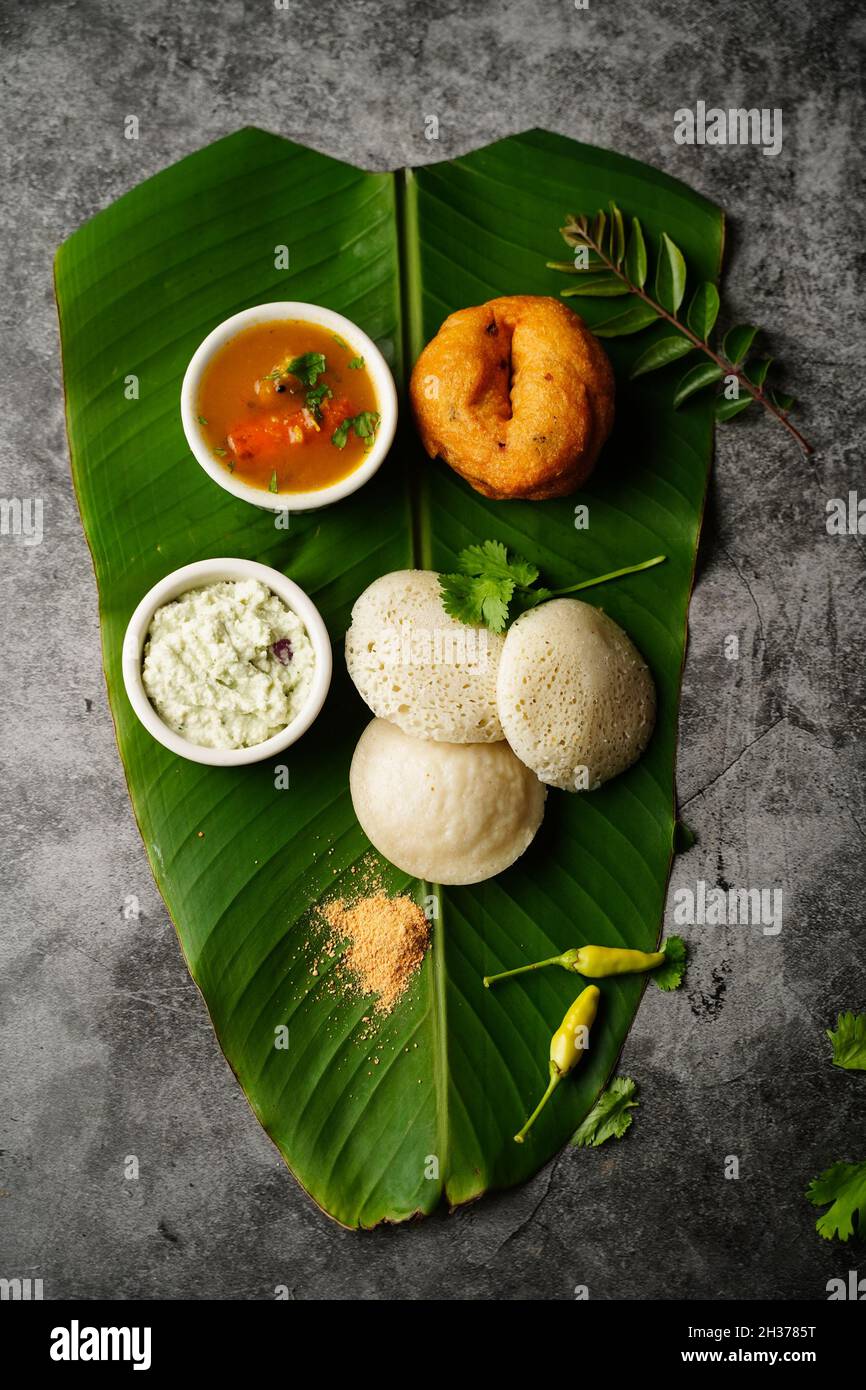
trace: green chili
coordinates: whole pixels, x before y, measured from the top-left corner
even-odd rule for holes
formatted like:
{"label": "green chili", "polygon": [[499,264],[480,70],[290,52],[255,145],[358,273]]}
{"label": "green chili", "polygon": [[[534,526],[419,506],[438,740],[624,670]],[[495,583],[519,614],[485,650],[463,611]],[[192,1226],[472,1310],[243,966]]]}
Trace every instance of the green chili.
{"label": "green chili", "polygon": [[602,978],[607,976],[646,971],[657,968],[666,958],[664,950],[650,953],[634,950],[589,945],[579,948],[573,948],[559,955],[497,974],[484,977],[483,982],[486,988],[498,981],[551,965],[557,965],[571,972],[590,978]]}
{"label": "green chili", "polygon": [[549,1066],[550,1077],[547,1088],[538,1105],[514,1138],[516,1143],[523,1143],[526,1134],[558,1085],[563,1076],[567,1075],[579,1062],[588,1045],[588,1033],[596,1016],[600,994],[598,987],[590,985],[586,987],[570,1006],[560,1026],[554,1034],[550,1043]]}

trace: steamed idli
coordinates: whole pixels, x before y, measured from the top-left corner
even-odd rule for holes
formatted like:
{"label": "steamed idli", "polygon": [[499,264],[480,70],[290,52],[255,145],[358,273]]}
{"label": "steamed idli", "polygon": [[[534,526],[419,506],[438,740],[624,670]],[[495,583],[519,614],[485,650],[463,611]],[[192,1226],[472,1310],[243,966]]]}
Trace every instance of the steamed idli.
{"label": "steamed idli", "polygon": [[430,571],[406,570],[388,573],[372,583],[356,600],[345,642],[346,667],[361,696],[376,715],[389,720],[414,737],[454,743],[489,743],[503,739],[496,703],[496,679],[504,638],[484,628],[463,624],[446,613],[441,601],[438,574]]}
{"label": "steamed idli", "polygon": [[656,707],[655,687],[648,667],[624,631],[603,612],[578,600],[563,598],[550,601],[523,614],[507,633],[499,668],[497,684],[498,711],[505,735],[514,752],[545,784],[572,791],[594,788],[625,770],[641,755],[653,731]]}
{"label": "steamed idli", "polygon": [[530,844],[542,820],[546,791],[532,772],[518,760],[505,742],[490,744],[457,744],[412,738],[387,720],[375,719],[365,729],[357,745],[350,770],[350,787],[357,820],[377,850],[404,872],[429,881],[453,885],[478,882],[498,874],[514,862]]}

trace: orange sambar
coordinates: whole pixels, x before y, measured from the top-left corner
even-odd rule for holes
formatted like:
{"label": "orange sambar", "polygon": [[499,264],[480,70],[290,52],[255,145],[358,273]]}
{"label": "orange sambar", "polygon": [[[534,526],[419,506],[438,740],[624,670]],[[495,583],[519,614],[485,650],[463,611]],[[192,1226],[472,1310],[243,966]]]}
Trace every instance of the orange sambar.
{"label": "orange sambar", "polygon": [[350,475],[370,451],[379,423],[378,400],[363,359],[343,339],[326,328],[300,320],[279,320],[256,324],[241,331],[216,353],[203,375],[197,405],[198,422],[214,455],[232,474],[251,486],[275,493],[307,492],[325,488]]}

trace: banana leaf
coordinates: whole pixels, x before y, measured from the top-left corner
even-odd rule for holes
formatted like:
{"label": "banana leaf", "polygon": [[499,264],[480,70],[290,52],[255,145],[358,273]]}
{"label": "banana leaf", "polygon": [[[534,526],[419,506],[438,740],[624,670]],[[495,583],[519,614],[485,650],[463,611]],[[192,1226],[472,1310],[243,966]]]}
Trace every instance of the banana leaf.
{"label": "banana leaf", "polygon": [[[247,305],[282,298],[321,302],[351,317],[380,343],[402,385],[419,349],[451,310],[504,293],[558,294],[563,282],[544,262],[561,253],[557,230],[567,212],[591,212],[613,198],[655,238],[666,229],[701,280],[718,279],[723,243],[723,215],[692,191],[647,166],[543,132],[530,132],[447,163],[391,175],[365,172],[251,128],[222,140],[140,185],[72,234],[55,262],[73,480],[97,578],[106,682],[131,798],[153,871],[223,1050],[254,1111],[300,1183],[325,1212],[349,1228],[398,1221],[526,1180],[569,1139],[607,1081],[635,1015],[644,982],[634,977],[602,982],[603,1002],[584,1066],[556,1094],[522,1147],[512,1137],[546,1085],[548,1042],[580,982],[555,969],[485,991],[481,977],[586,941],[649,949],[659,937],[674,835],[677,712],[688,603],[712,450],[711,408],[698,400],[674,414],[664,373],[627,385],[628,367],[647,339],[609,342],[620,387],[617,429],[588,488],[571,498],[545,503],[489,502],[421,453],[406,415],[388,462],[371,485],[330,509],[291,516],[289,530],[213,485],[184,446],[178,403],[182,375],[195,346],[216,323]],[[354,599],[377,575],[411,565],[448,569],[462,546],[487,537],[499,538],[537,563],[553,588],[662,552],[667,564],[588,594],[628,631],[651,665],[659,691],[659,722],[648,752],[632,770],[591,795],[550,794],[543,830],[514,868],[486,884],[443,891],[379,865],[389,887],[414,892],[433,919],[433,946],[409,990],[388,1019],[370,1029],[371,1001],[340,989],[317,936],[316,909],[326,897],[353,893],[360,867],[376,859],[352,812],[347,775],[354,744],[369,715],[343,672],[340,646]],[[164,574],[192,560],[221,555],[253,557],[290,574],[318,603],[335,644],[336,675],[325,709],[311,731],[285,755],[289,787],[270,764],[223,771],[179,760],[149,739],[128,706],[119,669],[124,628],[139,598]],[[610,310],[585,299],[580,306],[590,324]],[[589,528],[576,526],[577,505],[589,506]],[[289,269],[276,269],[280,246],[289,247]]]}

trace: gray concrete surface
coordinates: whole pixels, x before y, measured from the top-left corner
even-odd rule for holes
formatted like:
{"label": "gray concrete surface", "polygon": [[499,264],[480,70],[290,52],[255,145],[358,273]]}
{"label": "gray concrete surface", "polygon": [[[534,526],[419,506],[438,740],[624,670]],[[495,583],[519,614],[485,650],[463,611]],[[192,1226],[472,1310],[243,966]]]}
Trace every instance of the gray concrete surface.
{"label": "gray concrete surface", "polygon": [[[866,15],[858,4],[591,0],[585,12],[566,0],[463,0],[406,6],[330,0],[280,13],[270,0],[172,4],[151,0],[0,0],[2,160],[0,495],[44,498],[44,544],[2,536],[3,929],[0,938],[0,1275],[44,1278],[45,1296],[269,1298],[282,1282],[295,1298],[569,1299],[579,1283],[595,1298],[824,1298],[827,1279],[866,1265],[864,1250],[821,1242],[802,1194],[810,1178],[837,1158],[866,1158],[866,1077],[832,1069],[823,1032],[840,1007],[864,1008],[864,538],[826,534],[825,502],[862,485],[863,45]],[[728,208],[732,226],[725,299],[731,316],[767,324],[818,453],[806,462],[770,421],[741,421],[722,430],[693,607],[681,729],[679,796],[700,842],[676,863],[673,882],[784,887],[784,930],[771,938],[750,927],[684,929],[695,949],[688,989],[671,998],[649,991],[621,1063],[640,1082],[643,1102],[627,1140],[589,1153],[566,1152],[527,1187],[414,1227],[353,1236],[328,1223],[299,1191],[254,1120],[218,1049],[153,884],[130,812],[101,677],[94,581],[69,482],[50,268],[55,245],[89,215],[165,165],[246,123],[253,123],[378,169],[443,158],[536,124],[628,153],[680,176]],[[752,148],[681,148],[672,141],[674,107],[696,102],[783,108],[784,148],[775,160]],[[123,116],[140,115],[140,141],[122,139]],[[440,116],[440,143],[424,140],[424,115]],[[123,1180],[125,1155],[139,1156],[141,1180]],[[727,634],[740,636],[739,661],[723,656]],[[739,1156],[739,1180],[724,1179],[726,1155]],[[129,896],[140,899],[140,919],[124,919]]]}

